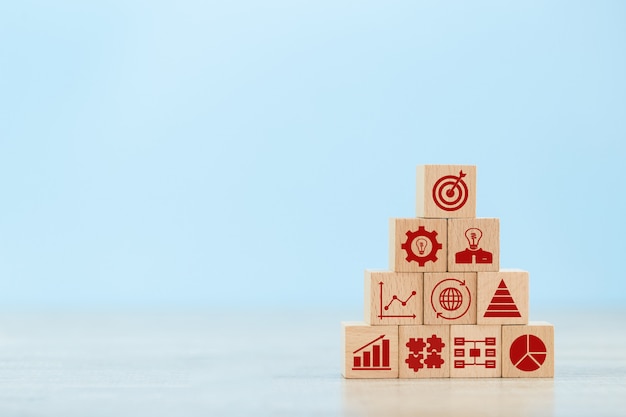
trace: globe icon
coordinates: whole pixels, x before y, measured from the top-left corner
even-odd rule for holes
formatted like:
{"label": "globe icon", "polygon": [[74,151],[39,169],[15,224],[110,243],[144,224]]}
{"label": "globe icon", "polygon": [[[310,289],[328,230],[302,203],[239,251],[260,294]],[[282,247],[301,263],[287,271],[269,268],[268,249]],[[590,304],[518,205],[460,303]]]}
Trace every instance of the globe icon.
{"label": "globe icon", "polygon": [[448,287],[443,290],[440,294],[439,298],[439,302],[442,307],[443,308],[448,311],[453,311],[458,309],[462,305],[463,299],[462,293],[456,288],[452,287]]}

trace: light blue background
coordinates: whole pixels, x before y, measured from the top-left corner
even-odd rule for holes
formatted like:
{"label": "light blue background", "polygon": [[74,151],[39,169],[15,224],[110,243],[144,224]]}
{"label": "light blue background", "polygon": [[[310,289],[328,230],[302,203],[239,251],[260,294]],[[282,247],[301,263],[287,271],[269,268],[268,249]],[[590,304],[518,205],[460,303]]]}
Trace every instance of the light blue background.
{"label": "light blue background", "polygon": [[426,163],[463,163],[478,165],[478,216],[501,218],[501,266],[528,269],[531,274],[531,306],[617,306],[626,302],[625,251],[626,3],[619,1],[428,2],[332,1],[181,1],[5,1],[0,8],[0,306],[11,309],[105,307],[123,308],[359,307],[362,303],[362,270],[387,268],[388,218],[414,216],[415,166]]}

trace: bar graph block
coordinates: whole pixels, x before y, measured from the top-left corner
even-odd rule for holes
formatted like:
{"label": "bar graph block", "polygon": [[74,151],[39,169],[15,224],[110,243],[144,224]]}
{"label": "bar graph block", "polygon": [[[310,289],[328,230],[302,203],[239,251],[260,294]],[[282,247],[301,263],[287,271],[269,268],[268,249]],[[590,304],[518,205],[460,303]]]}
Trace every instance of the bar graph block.
{"label": "bar graph block", "polygon": [[342,322],[342,340],[343,354],[342,373],[345,378],[398,378],[398,326],[370,326],[362,322]]}

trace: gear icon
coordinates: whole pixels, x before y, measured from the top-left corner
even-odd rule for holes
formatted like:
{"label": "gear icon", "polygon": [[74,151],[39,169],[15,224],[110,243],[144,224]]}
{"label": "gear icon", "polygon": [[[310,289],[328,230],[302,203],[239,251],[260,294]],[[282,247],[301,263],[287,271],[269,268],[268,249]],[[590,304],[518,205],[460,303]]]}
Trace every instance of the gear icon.
{"label": "gear icon", "polygon": [[[427,261],[436,262],[438,259],[436,255],[438,250],[442,249],[442,244],[436,240],[437,232],[433,230],[432,232],[427,232],[423,226],[419,226],[417,231],[414,232],[410,230],[406,232],[407,239],[406,242],[402,243],[401,248],[405,250],[407,254],[406,259],[409,262],[417,262],[419,266],[423,267]],[[413,244],[416,240],[418,244],[418,253],[415,253],[413,249]],[[430,249],[429,253],[425,254],[425,249],[430,245]]]}

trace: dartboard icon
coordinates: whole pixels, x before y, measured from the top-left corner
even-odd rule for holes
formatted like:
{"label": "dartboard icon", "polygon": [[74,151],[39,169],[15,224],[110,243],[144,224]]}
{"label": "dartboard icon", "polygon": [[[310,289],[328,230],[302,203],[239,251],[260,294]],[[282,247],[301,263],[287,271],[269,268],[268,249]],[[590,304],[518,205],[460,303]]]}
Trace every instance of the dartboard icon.
{"label": "dartboard icon", "polygon": [[441,209],[447,211],[456,211],[463,207],[467,201],[469,193],[467,185],[463,179],[467,174],[460,170],[458,176],[452,175],[447,175],[440,178],[434,184],[432,193],[435,204]]}

